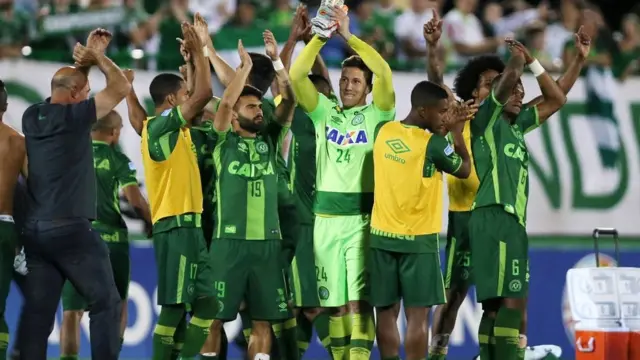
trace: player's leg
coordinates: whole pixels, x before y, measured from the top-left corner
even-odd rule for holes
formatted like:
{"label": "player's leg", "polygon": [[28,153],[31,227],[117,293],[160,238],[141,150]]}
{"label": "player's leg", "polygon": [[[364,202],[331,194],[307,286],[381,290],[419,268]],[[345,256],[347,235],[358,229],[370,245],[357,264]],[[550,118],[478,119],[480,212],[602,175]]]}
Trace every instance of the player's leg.
{"label": "player's leg", "polygon": [[375,338],[375,326],[373,308],[368,302],[369,292],[369,284],[367,270],[367,263],[370,231],[369,224],[370,219],[369,215],[357,215],[355,216],[342,217],[344,221],[342,225],[343,240],[347,273],[347,288],[349,304],[349,309],[352,315],[352,324],[351,345],[349,353],[351,360],[369,359]]}
{"label": "player's leg", "polygon": [[[441,270],[439,254],[435,253],[414,253],[402,254],[399,260],[399,275],[401,287],[401,292],[407,320],[407,325],[405,341],[405,352],[407,360],[423,360],[428,349],[428,317],[431,307],[445,303],[445,288]],[[438,235],[429,235],[427,241],[438,244]],[[416,284],[424,284],[417,287]]]}
{"label": "player's leg", "polygon": [[[280,240],[265,240],[255,244],[245,244],[253,263],[249,277],[249,284],[246,299],[248,308],[252,318],[252,330],[249,345],[249,359],[269,359],[272,345],[272,332],[271,323],[277,323],[292,318],[292,314],[289,309],[285,283],[285,273],[282,265]],[[297,358],[297,352],[292,355]]]}
{"label": "player's leg", "polygon": [[86,302],[69,281],[66,281],[63,288],[62,295],[62,301],[63,313],[60,334],[60,360],[66,360],[77,359],[79,353],[80,339],[80,323],[84,312],[87,308]]}
{"label": "player's leg", "polygon": [[129,244],[126,237],[128,234],[124,233],[116,238],[123,239],[123,242],[107,243],[109,250],[111,264],[115,283],[121,302],[120,335],[121,348],[124,341],[124,334],[126,329],[128,316],[128,302],[127,302],[130,279],[130,269],[131,271]]}
{"label": "player's leg", "polygon": [[68,239],[68,245],[59,244],[59,253],[54,257],[55,264],[87,302],[87,308],[89,309],[91,354],[100,354],[100,358],[117,358],[120,348],[120,339],[119,332],[120,324],[121,302],[115,284],[109,256],[108,248],[97,232],[92,229],[88,220],[71,220],[69,225],[57,231],[59,236]]}
{"label": "player's leg", "polygon": [[504,255],[504,262],[500,264],[501,272],[505,278],[498,283],[503,287],[499,290],[504,298],[496,316],[494,331],[496,342],[496,357],[500,359],[517,359],[520,347],[520,329],[522,325],[522,315],[526,310],[526,300],[528,292],[529,279],[528,266],[528,240],[524,226],[520,225],[515,216],[504,212],[496,214],[504,232],[503,239],[506,239],[501,244],[501,251]]}
{"label": "player's leg", "polygon": [[169,231],[154,233],[153,238],[153,244],[156,261],[158,284],[157,301],[161,308],[153,334],[153,342],[152,359],[157,360],[169,359],[174,351],[174,337],[179,326],[185,315],[185,310],[182,298],[182,291],[186,269],[183,269],[187,260],[183,261],[185,251],[183,239],[176,238],[179,233],[176,228]]}
{"label": "player's leg", "polygon": [[[301,224],[299,227],[299,235],[294,259],[291,268],[291,284],[290,288],[293,289],[293,301],[296,308],[301,309],[302,314],[297,317],[298,323],[298,341],[301,346],[300,354],[304,354],[313,335],[313,327],[315,327],[318,336],[330,355],[331,353],[329,330],[329,315],[321,310],[317,289],[318,273],[316,273],[315,259],[313,249],[313,236],[314,228],[313,224]],[[308,324],[313,326],[304,326]]]}
{"label": "player's leg", "polygon": [[370,290],[370,304],[375,307],[377,316],[376,331],[376,336],[381,359],[388,360],[399,360],[399,356],[401,343],[400,336],[396,324],[400,309],[400,299],[401,301],[400,285],[398,275],[398,268],[397,253],[375,248],[369,249],[369,261],[368,265],[369,279],[371,285]]}
{"label": "player's leg", "polygon": [[466,297],[471,280],[471,275],[468,228],[468,222],[471,212],[448,212],[448,229],[447,236],[445,273],[446,303],[435,308],[432,330],[433,336],[429,352],[430,360],[444,360],[448,351],[448,341],[456,321],[458,310]]}
{"label": "player's leg", "polygon": [[186,313],[185,314],[182,319],[176,328],[173,338],[173,346],[170,359],[173,360],[178,360],[180,356],[180,353],[184,345],[185,337],[186,337],[187,323],[188,323]]}
{"label": "player's leg", "polygon": [[13,266],[16,246],[18,241],[16,232],[13,222],[8,222],[0,221],[0,312],[0,359],[6,359],[9,340],[9,330],[5,319],[6,305],[6,300],[8,296],[13,275]]}
{"label": "player's leg", "polygon": [[57,239],[39,233],[37,225],[33,223],[33,228],[27,228],[23,237],[26,257],[29,268],[29,273],[24,280],[23,293],[25,302],[23,308],[18,329],[19,346],[18,350],[22,359],[46,359],[49,333],[54,321],[65,279],[63,275],[52,262],[49,262],[49,251],[52,246],[51,240],[65,240]]}
{"label": "player's leg", "polygon": [[248,279],[251,260],[242,240],[217,239],[213,239],[210,246],[210,264],[212,275],[212,280],[218,304],[218,311],[210,328],[210,337],[209,341],[212,346],[207,349],[207,353],[213,358],[220,359],[222,341],[223,327],[225,322],[232,321],[236,319],[248,285]]}
{"label": "player's leg", "polygon": [[[524,360],[528,341],[526,334],[527,326],[528,322],[527,309],[528,298],[525,298],[524,301],[521,321],[520,330],[519,341],[518,356],[518,360]],[[527,268],[527,274],[529,271]]]}
{"label": "player's leg", "polygon": [[317,287],[317,294],[321,306],[329,315],[329,333],[333,359],[339,360],[345,358],[349,348],[352,328],[351,321],[351,316],[346,307],[348,299],[348,294],[345,290],[347,282],[346,277],[346,264],[344,250],[341,241],[340,218],[315,216],[314,226],[313,245],[315,260]]}
{"label": "player's leg", "polygon": [[187,329],[184,345],[180,355],[183,358],[193,358],[198,355],[209,333],[210,328],[218,311],[218,302],[215,297],[215,289],[210,285],[215,282],[209,256],[209,250],[200,228],[186,228],[182,231],[186,233],[182,237],[183,241],[189,240],[191,244],[191,252],[192,256],[191,267],[191,281],[187,288],[187,293],[192,296],[189,302],[192,307],[192,314]]}

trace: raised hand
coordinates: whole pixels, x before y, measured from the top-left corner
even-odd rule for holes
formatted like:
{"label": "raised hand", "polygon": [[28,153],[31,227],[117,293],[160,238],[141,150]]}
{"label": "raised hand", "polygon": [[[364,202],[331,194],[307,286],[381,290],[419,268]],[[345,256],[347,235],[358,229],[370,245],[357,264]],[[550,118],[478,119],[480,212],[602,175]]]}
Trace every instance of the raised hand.
{"label": "raised hand", "polygon": [[526,47],[519,42],[513,39],[505,39],[505,43],[507,44],[509,50],[513,56],[520,56],[524,57],[526,64],[529,64],[535,60],[531,55]]}
{"label": "raised hand", "polygon": [[185,63],[189,63],[191,61],[191,57],[190,52],[186,50],[184,43],[184,40],[179,38],[176,38],[176,39],[180,44],[180,53],[182,56]]}
{"label": "raised hand", "polygon": [[130,69],[124,69],[123,72],[129,83],[132,84],[134,80],[134,71]]}
{"label": "raised hand", "polygon": [[202,49],[203,45],[193,25],[186,22],[182,23],[183,40],[182,44],[187,52],[191,53],[192,55]]}
{"label": "raised hand", "polygon": [[263,33],[263,39],[264,41],[266,54],[270,57],[272,61],[275,61],[279,59],[278,51],[278,47],[277,43],[273,34],[270,30],[265,30]]}
{"label": "raised hand", "polygon": [[205,45],[209,43],[211,38],[206,20],[199,13],[194,14],[193,26],[201,42]]}
{"label": "raised hand", "polygon": [[585,31],[584,26],[580,26],[576,34],[574,35],[575,39],[575,47],[578,52],[582,58],[586,58],[589,55],[591,43],[591,36]]}
{"label": "raised hand", "polygon": [[77,43],[74,48],[73,53],[73,58],[77,66],[85,67],[87,66],[89,67],[97,64],[97,58],[98,54],[96,50],[84,46],[79,43]]}
{"label": "raised hand", "polygon": [[250,71],[252,67],[253,64],[250,56],[246,50],[243,45],[242,40],[238,40],[238,51],[240,58],[241,62],[237,69],[235,70],[240,71]]}
{"label": "raised hand", "polygon": [[423,29],[423,35],[428,44],[432,46],[436,46],[442,34],[442,27],[443,23],[435,9],[433,9],[433,16],[428,22],[424,24]]}
{"label": "raised hand", "polygon": [[187,79],[188,75],[188,65],[184,64],[186,65],[181,65],[179,68],[179,72],[181,75],[183,79]]}
{"label": "raised hand", "polygon": [[337,25],[337,32],[347,41],[351,35],[349,28],[350,24],[350,20],[348,16],[348,8],[344,5],[340,6],[335,4],[332,8],[333,12],[331,16]]}
{"label": "raised hand", "polygon": [[93,49],[99,53],[104,53],[110,42],[112,38],[112,34],[107,30],[100,28],[92,30],[87,39],[86,47]]}
{"label": "raised hand", "polygon": [[474,117],[478,110],[479,104],[475,103],[473,99],[463,102],[458,102],[457,101],[446,120],[446,127],[451,131],[461,130],[465,122],[470,120]]}
{"label": "raised hand", "polygon": [[310,40],[311,36],[311,27],[306,6],[303,4],[299,4],[297,8],[293,19],[291,28],[290,37],[291,38],[304,41]]}

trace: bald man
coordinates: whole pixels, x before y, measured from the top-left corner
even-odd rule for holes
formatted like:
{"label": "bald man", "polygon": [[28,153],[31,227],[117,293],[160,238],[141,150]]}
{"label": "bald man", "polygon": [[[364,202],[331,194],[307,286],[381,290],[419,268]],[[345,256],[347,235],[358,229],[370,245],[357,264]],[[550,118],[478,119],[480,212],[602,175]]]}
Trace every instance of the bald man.
{"label": "bald man", "polygon": [[6,299],[8,295],[11,281],[13,276],[13,262],[17,240],[17,235],[13,215],[14,190],[21,170],[25,160],[25,147],[24,138],[15,130],[1,121],[7,109],[7,94],[4,83],[0,80],[0,160],[0,207],[0,358],[4,359],[7,355],[8,338],[9,334],[7,324],[4,317]]}
{"label": "bald man", "polygon": [[[92,356],[94,360],[117,360],[120,347],[120,299],[114,281],[107,247],[90,225],[96,218],[96,178],[94,169],[91,130],[97,119],[106,116],[129,93],[130,85],[121,70],[99,50],[77,44],[73,56],[79,67],[65,67],[57,71],[51,82],[51,97],[40,103],[30,106],[23,115],[22,123],[25,136],[28,161],[27,187],[30,205],[24,232],[24,245],[29,271],[24,289],[25,311],[20,328],[21,347],[20,352],[23,359],[45,359],[50,326],[53,321],[65,280],[69,280],[88,303],[91,321],[90,325]],[[89,98],[90,89],[87,73],[90,66],[97,66],[106,77],[106,88]]]}

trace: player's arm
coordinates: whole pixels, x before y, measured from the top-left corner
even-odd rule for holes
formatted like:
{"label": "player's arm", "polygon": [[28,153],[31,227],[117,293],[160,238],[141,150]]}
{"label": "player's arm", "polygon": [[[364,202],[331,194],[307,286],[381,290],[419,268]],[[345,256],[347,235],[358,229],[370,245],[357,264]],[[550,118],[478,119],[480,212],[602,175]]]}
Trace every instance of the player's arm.
{"label": "player's arm", "polygon": [[312,39],[304,48],[299,55],[296,60],[292,65],[289,74],[293,90],[297,99],[299,104],[305,112],[310,113],[315,111],[319,102],[319,93],[308,76],[310,70],[315,59],[326,42],[316,35]]}
{"label": "player's arm", "polygon": [[183,24],[182,28],[184,39],[184,47],[189,53],[194,65],[196,75],[194,81],[194,88],[188,99],[179,107],[183,118],[190,125],[196,115],[202,111],[213,95],[211,81],[211,74],[209,64],[204,53],[202,43],[194,27],[189,24]]}
{"label": "player's arm", "polygon": [[250,71],[252,67],[252,61],[249,55],[242,45],[242,41],[238,40],[238,50],[241,60],[241,64],[235,73],[235,76],[233,80],[225,90],[221,99],[220,103],[214,122],[214,129],[218,132],[225,132],[230,129],[233,111],[233,109],[246,83]]}
{"label": "player's arm", "polygon": [[510,40],[509,43],[509,48],[511,55],[507,64],[497,83],[493,87],[491,95],[490,94],[491,100],[497,102],[501,107],[505,104],[509,98],[523,73],[525,62],[525,56],[520,47],[515,46],[516,41]]}
{"label": "player's arm", "polygon": [[131,85],[131,89],[125,98],[127,106],[129,122],[137,134],[141,136],[144,121],[147,119],[147,115],[146,111],[142,105],[141,105],[133,86],[132,85],[134,78],[134,71],[128,69],[124,71],[125,76]]}
{"label": "player's arm", "polygon": [[142,194],[138,185],[136,170],[134,165],[128,157],[124,153],[116,152],[116,158],[117,166],[115,169],[115,177],[118,182],[120,189],[122,189],[126,199],[140,217],[149,224],[151,223],[151,216],[149,206],[147,201]]}
{"label": "player's arm", "polygon": [[349,28],[349,18],[346,12],[340,7],[336,6],[334,9],[336,16],[335,21],[338,22],[338,31],[355,53],[360,56],[368,68],[372,71],[375,76],[372,89],[373,103],[379,110],[386,111],[392,111],[395,107],[395,92],[393,86],[392,72],[390,66],[376,50],[368,44],[350,33]]}
{"label": "player's arm", "polygon": [[426,154],[426,161],[434,164],[437,169],[445,172],[459,178],[465,179],[470,175],[471,163],[470,157],[463,138],[460,129],[451,132],[453,136],[455,151],[443,136],[433,134],[430,139],[427,145]]}
{"label": "player's arm", "polygon": [[263,34],[266,52],[271,59],[276,73],[276,80],[280,94],[281,99],[275,110],[275,119],[278,124],[283,127],[290,127],[296,104],[296,99],[287,70],[286,69],[278,54],[278,48],[276,40],[271,31],[265,30]]}
{"label": "player's arm", "polygon": [[428,80],[444,87],[443,72],[444,67],[438,56],[439,49],[439,45],[438,43],[442,33],[442,23],[436,10],[433,9],[432,19],[423,25],[423,37],[425,38],[427,45],[426,67]]}

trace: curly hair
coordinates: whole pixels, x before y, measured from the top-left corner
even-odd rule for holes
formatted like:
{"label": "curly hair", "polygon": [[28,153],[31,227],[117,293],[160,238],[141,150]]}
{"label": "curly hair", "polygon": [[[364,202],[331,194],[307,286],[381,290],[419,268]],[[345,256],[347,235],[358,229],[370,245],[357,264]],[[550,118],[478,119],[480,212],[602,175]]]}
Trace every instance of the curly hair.
{"label": "curly hair", "polygon": [[493,55],[482,55],[469,60],[465,66],[459,71],[454,80],[454,91],[458,97],[465,101],[469,100],[473,98],[473,92],[477,87],[478,82],[482,73],[488,70],[494,70],[500,73],[504,72],[505,64],[499,56]]}

